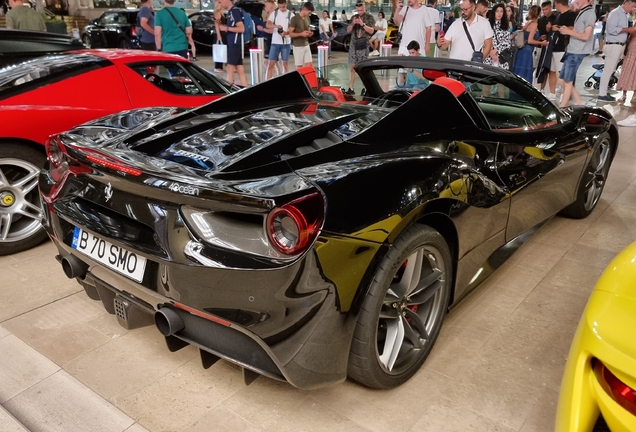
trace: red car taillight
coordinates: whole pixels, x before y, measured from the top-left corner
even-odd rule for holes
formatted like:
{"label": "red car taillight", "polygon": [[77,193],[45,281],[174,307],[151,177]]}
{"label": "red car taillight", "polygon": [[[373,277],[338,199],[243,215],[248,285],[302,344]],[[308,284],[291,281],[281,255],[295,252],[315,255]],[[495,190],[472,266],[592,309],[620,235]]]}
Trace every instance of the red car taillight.
{"label": "red car taillight", "polygon": [[595,358],[594,365],[594,371],[601,384],[612,398],[622,407],[632,414],[636,416],[636,391],[618,379],[602,362]]}
{"label": "red car taillight", "polygon": [[136,37],[137,35],[136,28],[137,27],[133,26],[131,28],[131,33],[132,37]]}
{"label": "red car taillight", "polygon": [[320,193],[316,192],[273,209],[269,214],[266,223],[266,229],[269,240],[276,250],[286,255],[295,255],[305,250],[317,236],[322,224],[324,216],[324,203]]}
{"label": "red car taillight", "polygon": [[57,168],[64,162],[65,158],[65,154],[64,147],[59,141],[56,136],[49,138],[45,144],[47,156],[52,168]]}

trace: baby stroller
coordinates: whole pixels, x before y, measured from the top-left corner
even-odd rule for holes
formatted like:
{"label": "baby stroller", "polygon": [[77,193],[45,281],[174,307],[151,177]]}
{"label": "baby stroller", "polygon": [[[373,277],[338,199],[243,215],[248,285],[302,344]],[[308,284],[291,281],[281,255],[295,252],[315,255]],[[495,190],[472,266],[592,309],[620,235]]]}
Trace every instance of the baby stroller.
{"label": "baby stroller", "polygon": [[[595,69],[593,74],[588,78],[584,84],[586,88],[590,88],[599,89],[600,85],[600,80],[604,70],[604,64],[595,64],[591,66]],[[617,82],[620,75],[621,67],[623,63],[623,58],[618,63],[615,71],[611,75],[609,83],[608,88],[614,87]]]}

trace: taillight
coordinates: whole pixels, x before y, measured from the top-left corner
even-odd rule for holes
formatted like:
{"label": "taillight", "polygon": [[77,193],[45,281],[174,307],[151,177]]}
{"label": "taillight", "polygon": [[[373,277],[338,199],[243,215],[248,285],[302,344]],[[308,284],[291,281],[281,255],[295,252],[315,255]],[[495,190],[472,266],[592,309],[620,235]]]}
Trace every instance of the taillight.
{"label": "taillight", "polygon": [[45,145],[47,156],[52,168],[57,168],[65,161],[64,149],[63,145],[58,140],[57,135],[48,139]]}
{"label": "taillight", "polygon": [[636,416],[636,391],[618,379],[602,362],[595,358],[594,365],[594,371],[601,384],[612,398],[622,407],[632,414]]}
{"label": "taillight", "polygon": [[137,35],[136,28],[137,27],[133,26],[131,28],[131,35],[134,37],[138,36]]}
{"label": "taillight", "polygon": [[317,237],[324,218],[324,204],[320,193],[315,192],[274,209],[269,213],[266,223],[266,229],[270,242],[276,250],[286,255],[295,255],[305,250]]}
{"label": "taillight", "polygon": [[125,173],[131,175],[135,176],[139,176],[143,173],[141,170],[131,167],[114,158],[95,152],[90,153],[86,152],[84,156],[87,160],[91,162],[113,170]]}

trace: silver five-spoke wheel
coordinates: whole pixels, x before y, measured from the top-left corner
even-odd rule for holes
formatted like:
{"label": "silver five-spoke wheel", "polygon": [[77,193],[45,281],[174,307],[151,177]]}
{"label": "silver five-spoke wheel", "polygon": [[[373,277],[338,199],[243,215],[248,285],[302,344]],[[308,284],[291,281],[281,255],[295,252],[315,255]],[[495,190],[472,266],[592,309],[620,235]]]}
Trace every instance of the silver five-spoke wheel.
{"label": "silver five-spoke wheel", "polygon": [[451,287],[452,263],[449,247],[441,234],[428,226],[414,225],[402,233],[390,248],[380,264],[360,310],[350,352],[348,370],[349,376],[359,382],[373,388],[393,388],[403,383],[417,372],[430,352],[438,335],[448,306]]}

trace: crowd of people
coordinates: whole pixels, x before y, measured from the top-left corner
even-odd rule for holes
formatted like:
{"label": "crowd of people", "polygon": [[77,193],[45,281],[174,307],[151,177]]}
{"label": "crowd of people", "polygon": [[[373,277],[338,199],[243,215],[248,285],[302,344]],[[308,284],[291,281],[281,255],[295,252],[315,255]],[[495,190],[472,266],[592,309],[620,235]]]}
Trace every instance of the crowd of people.
{"label": "crowd of people", "polygon": [[[516,0],[490,5],[487,0],[461,0],[459,6],[460,18],[451,13],[440,14],[435,0],[428,0],[422,5],[419,0],[399,0],[392,20],[398,28],[398,54],[436,56],[443,50],[449,50],[448,58],[475,61],[509,70],[540,88],[551,100],[557,100],[561,93],[560,106],[584,103],[574,84],[577,72],[582,60],[593,52],[595,25],[598,19],[593,7],[593,0],[546,0],[539,6],[531,5],[522,23]],[[279,73],[288,72],[289,58],[293,51],[295,66],[312,65],[309,41],[313,34],[308,17],[315,11],[312,1],[304,3],[298,12],[288,9],[287,0],[266,0],[262,17],[253,16],[253,36],[265,38],[265,79],[270,78],[279,64]],[[625,55],[622,73],[616,87],[624,92],[618,101],[625,101],[627,91],[636,90],[636,44],[628,37],[636,31],[631,25],[636,8],[636,0],[627,0],[604,16],[598,54],[605,54],[605,63],[599,86],[599,100],[609,102],[618,100],[608,92],[610,79],[620,60]],[[367,12],[365,2],[358,0],[351,18],[345,11],[320,11],[319,30],[320,39],[329,46],[327,55],[332,59],[332,43],[336,36],[333,21],[337,19],[348,22],[347,31],[350,35],[348,62],[351,68],[351,79],[346,93],[354,94],[354,66],[370,56],[378,55],[389,24],[383,11],[379,12],[377,18]],[[138,18],[140,45],[145,50],[159,50],[187,57],[189,49],[196,61],[196,49],[192,36],[192,25],[184,10],[174,6],[174,0],[164,0],[164,7],[155,13],[149,0],[142,0]],[[228,51],[224,63],[215,63],[215,70],[220,71],[226,66],[228,81],[233,82],[236,73],[242,86],[248,83],[243,65],[244,34],[246,30],[245,12],[234,5],[234,0],[216,0],[214,11],[216,34],[222,36]],[[41,15],[20,0],[8,0],[11,9],[7,14],[7,27],[20,29],[46,30]],[[414,81],[413,76],[403,74],[402,79]],[[636,127],[636,117],[631,120]]]}

